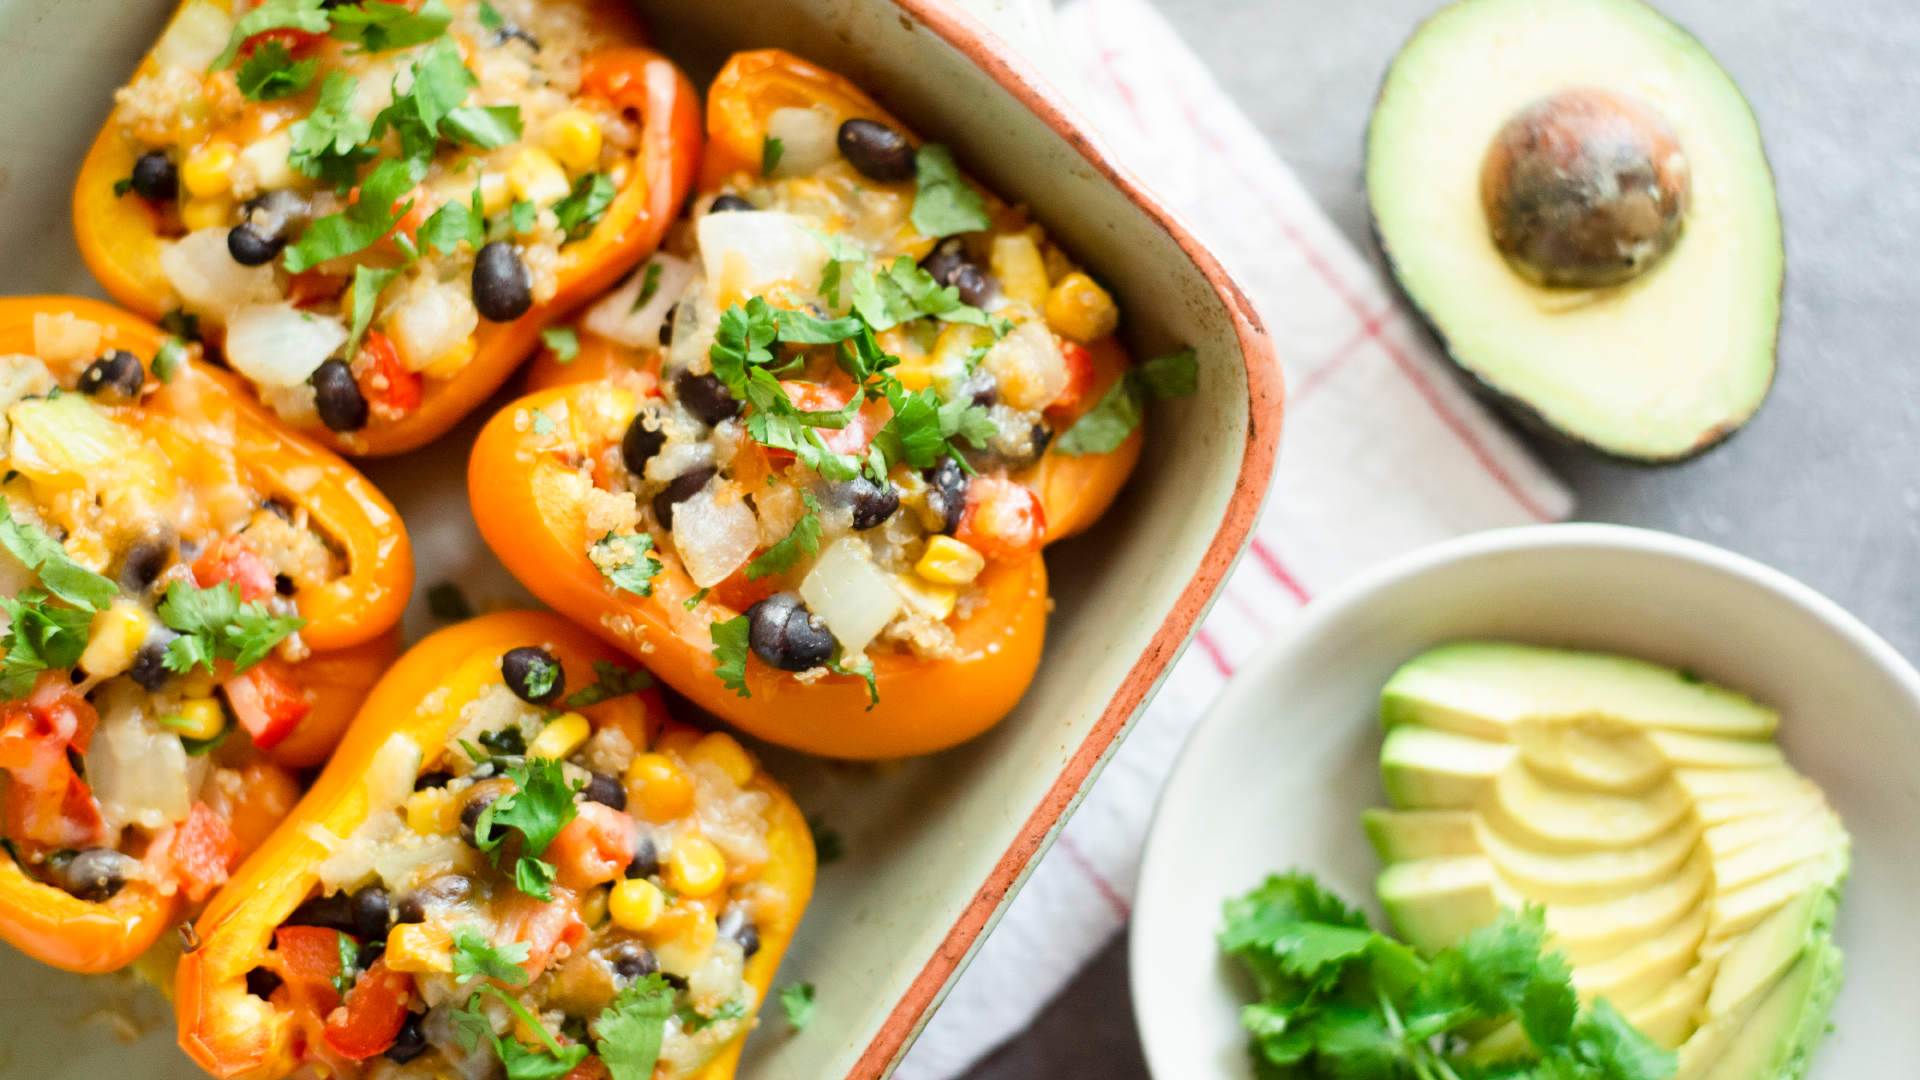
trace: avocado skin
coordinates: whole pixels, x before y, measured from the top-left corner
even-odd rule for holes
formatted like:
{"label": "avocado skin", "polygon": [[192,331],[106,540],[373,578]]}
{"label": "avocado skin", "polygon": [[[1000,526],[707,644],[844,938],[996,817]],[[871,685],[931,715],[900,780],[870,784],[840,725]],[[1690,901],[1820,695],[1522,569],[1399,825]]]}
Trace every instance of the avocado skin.
{"label": "avocado skin", "polygon": [[[1775,321],[1773,346],[1774,362],[1760,405],[1737,423],[1704,432],[1695,443],[1680,453],[1660,456],[1642,456],[1615,451],[1553,423],[1533,404],[1492,384],[1461,357],[1435,319],[1407,288],[1398,260],[1383,233],[1370,196],[1367,216],[1369,236],[1387,267],[1395,291],[1449,361],[1449,369],[1474,396],[1505,414],[1522,430],[1552,442],[1626,464],[1655,468],[1685,463],[1728,441],[1758,415],[1779,376],[1779,320]],[[1400,56],[1450,4],[1420,22],[1383,74],[1362,140],[1362,178],[1366,176],[1374,126],[1381,102]],[[1676,32],[1705,54],[1707,50],[1691,32],[1667,18]],[[1779,296],[1784,298],[1787,275],[1791,273],[1791,262],[1785,258],[1785,235],[1781,236],[1783,271]],[[1776,176],[1762,144],[1762,163],[1767,171],[1767,184],[1777,191]]]}

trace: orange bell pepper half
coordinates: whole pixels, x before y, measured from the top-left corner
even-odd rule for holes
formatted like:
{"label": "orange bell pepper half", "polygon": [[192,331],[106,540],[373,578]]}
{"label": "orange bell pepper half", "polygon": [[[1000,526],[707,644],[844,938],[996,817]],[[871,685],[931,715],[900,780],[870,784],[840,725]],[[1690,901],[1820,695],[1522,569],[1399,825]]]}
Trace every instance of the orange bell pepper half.
{"label": "orange bell pepper half", "polygon": [[[636,165],[588,236],[563,246],[553,269],[559,285],[553,296],[509,322],[482,321],[471,337],[473,357],[450,378],[426,378],[423,385],[369,398],[391,407],[384,417],[377,411],[364,429],[342,435],[314,422],[303,433],[344,453],[382,457],[415,449],[437,438],[490,396],[537,347],[541,331],[608,287],[658,245],[694,182],[703,143],[698,95],[692,84],[670,61],[645,46],[645,33],[629,6],[619,0],[590,0],[591,17],[601,30],[623,43],[587,55],[580,69],[582,98],[598,98],[640,129]],[[136,195],[114,189],[129,177],[141,150],[111,118],[98,135],[80,171],[73,198],[73,223],[81,254],[96,279],[120,304],[157,321],[173,302],[174,291],[160,265],[161,244],[181,231],[171,204],[157,209]],[[230,129],[196,132],[195,139],[227,138],[244,143],[264,120],[283,112],[286,101],[249,103]],[[293,300],[339,296],[345,280],[333,276],[330,287],[308,271],[296,276]],[[160,70],[151,53],[132,76],[137,79]],[[418,202],[408,221],[416,228],[429,208]],[[209,344],[218,344],[218,328],[209,328]],[[321,49],[340,47],[338,42],[322,42]]]}

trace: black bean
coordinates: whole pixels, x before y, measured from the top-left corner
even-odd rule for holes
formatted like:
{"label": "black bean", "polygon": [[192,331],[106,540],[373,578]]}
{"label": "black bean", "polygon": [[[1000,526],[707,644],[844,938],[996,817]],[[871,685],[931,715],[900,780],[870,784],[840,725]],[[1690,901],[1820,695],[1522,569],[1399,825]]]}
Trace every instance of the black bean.
{"label": "black bean", "polygon": [[751,605],[746,613],[750,619],[749,643],[755,655],[770,666],[785,671],[804,671],[824,664],[832,654],[835,640],[823,622],[791,593],[780,593]]}
{"label": "black bean", "polygon": [[549,652],[536,646],[522,646],[510,650],[502,656],[501,669],[505,682],[515,695],[530,704],[543,705],[557,699],[565,690],[565,673],[559,661]]}
{"label": "black bean", "polygon": [[757,927],[751,924],[745,924],[732,936],[741,945],[744,957],[749,958],[753,957],[761,948],[761,942]]}
{"label": "black bean", "polygon": [[725,384],[713,374],[697,374],[684,370],[675,377],[674,388],[680,404],[699,420],[710,425],[717,424],[738,414],[742,406],[741,402],[732,397]]}
{"label": "black bean", "polygon": [[407,1063],[418,1057],[429,1048],[422,1029],[423,1014],[409,1013],[394,1041],[383,1053],[385,1057],[397,1063]]}
{"label": "black bean", "polygon": [[156,691],[164,685],[173,673],[165,667],[168,642],[175,635],[170,631],[156,631],[137,651],[128,673],[135,683],[150,691]]}
{"label": "black bean", "polygon": [[948,457],[924,474],[932,489],[927,493],[927,501],[930,508],[944,516],[942,532],[949,534],[958,528],[965,506],[967,490],[970,479],[957,462]]}
{"label": "black bean", "polygon": [[349,935],[356,933],[357,925],[351,897],[345,893],[337,893],[329,896],[321,896],[310,898],[297,907],[281,924],[288,926],[311,926],[332,929]]}
{"label": "black bean", "polygon": [[699,493],[718,472],[715,468],[708,466],[694,469],[675,478],[653,500],[653,509],[663,528],[671,530],[674,507]]}
{"label": "black bean", "polygon": [[626,878],[646,878],[657,872],[660,866],[659,853],[652,836],[640,833],[633,842],[633,857],[625,872]]}
{"label": "black bean", "polygon": [[278,595],[285,597],[291,597],[295,595],[298,589],[297,583],[287,574],[281,573],[275,575],[275,590]]}
{"label": "black bean", "polygon": [[164,151],[154,150],[141,155],[136,161],[131,174],[131,188],[138,195],[151,201],[170,201],[176,198],[178,189],[178,169]]}
{"label": "black bean", "polygon": [[890,483],[876,484],[863,475],[849,482],[848,486],[853,514],[853,527],[857,530],[867,530],[881,525],[895,513],[900,503],[899,491]]}
{"label": "black bean", "polygon": [[843,122],[837,133],[837,144],[841,154],[858,171],[869,178],[884,183],[903,182],[916,176],[915,150],[902,133],[872,120],[857,118]]}
{"label": "black bean", "polygon": [[230,257],[241,266],[256,267],[270,263],[285,247],[287,240],[283,235],[268,235],[251,223],[244,222],[228,231],[227,246]]}
{"label": "black bean", "polygon": [[745,211],[752,211],[756,209],[752,203],[743,197],[733,194],[722,194],[714,199],[709,208],[709,213],[719,213]]}
{"label": "black bean", "polygon": [[315,392],[315,407],[322,422],[331,430],[338,432],[353,432],[365,427],[369,418],[369,407],[349,366],[338,358],[324,361],[309,378]]}
{"label": "black bean", "polygon": [[125,885],[129,874],[139,867],[137,861],[111,848],[95,848],[80,852],[67,862],[61,873],[66,891],[80,899],[92,902],[103,902],[111,898]]}
{"label": "black bean", "polygon": [[171,561],[174,545],[169,537],[161,535],[145,537],[134,542],[129,548],[122,562],[118,578],[120,584],[131,593],[139,594],[147,590]]}
{"label": "black bean", "polygon": [[677,304],[668,310],[661,324],[658,337],[659,343],[663,347],[672,345],[674,333],[674,326],[680,308]]}
{"label": "black bean", "polygon": [[387,937],[390,917],[389,895],[385,889],[377,885],[369,885],[353,893],[353,905],[357,936],[364,941],[382,941]]}
{"label": "black bean", "polygon": [[426,921],[428,904],[457,904],[466,900],[472,893],[472,882],[461,874],[443,874],[410,893],[393,905],[394,925],[422,923]]}
{"label": "black bean", "polygon": [[962,301],[976,307],[984,306],[998,293],[998,285],[991,275],[967,258],[964,243],[955,237],[944,242],[922,263],[922,267],[942,287],[956,287]]}
{"label": "black bean", "polygon": [[622,441],[622,460],[628,471],[636,475],[641,475],[647,462],[659,452],[666,442],[666,433],[659,427],[650,428],[645,424],[650,414],[642,412],[636,414],[627,429]]}
{"label": "black bean", "polygon": [[624,810],[627,802],[627,795],[624,785],[620,779],[605,773],[593,772],[587,785],[581,794],[588,801],[605,805],[615,810]]}
{"label": "black bean", "polygon": [[487,780],[469,787],[464,794],[460,820],[460,833],[463,840],[471,846],[478,846],[476,833],[479,819],[486,808],[499,798],[515,790],[511,781],[501,778]]}
{"label": "black bean", "polygon": [[422,892],[415,891],[402,898],[394,907],[394,925],[399,925],[424,923],[426,919],[426,908]]}
{"label": "black bean", "polygon": [[356,953],[355,964],[356,968],[363,971],[369,970],[382,954],[386,951],[387,945],[386,941],[369,941],[360,945]]}
{"label": "black bean", "polygon": [[975,264],[967,263],[956,270],[948,284],[956,288],[962,302],[975,307],[984,307],[998,295],[999,290],[997,282],[992,275]]}
{"label": "black bean", "polygon": [[284,983],[282,977],[266,967],[256,967],[249,970],[245,978],[248,993],[263,1000],[267,999]]}
{"label": "black bean", "polygon": [[638,941],[626,940],[609,949],[607,955],[616,974],[624,979],[640,979],[659,971],[658,962],[652,951]]}
{"label": "black bean", "polygon": [[512,244],[503,239],[483,245],[475,260],[472,276],[472,300],[480,315],[494,322],[507,322],[518,318],[529,310],[532,304],[532,281],[531,274]]}
{"label": "black bean", "polygon": [[434,788],[444,788],[453,778],[451,773],[436,770],[419,775],[414,784],[414,790],[419,791]]}
{"label": "black bean", "polygon": [[1037,459],[1045,454],[1054,434],[1053,430],[1048,424],[1036,422],[1032,427],[1031,434],[1032,454],[1033,458]]}
{"label": "black bean", "polygon": [[146,371],[141,361],[131,352],[116,349],[108,352],[88,365],[78,378],[77,387],[84,394],[131,399],[139,396],[146,377]]}

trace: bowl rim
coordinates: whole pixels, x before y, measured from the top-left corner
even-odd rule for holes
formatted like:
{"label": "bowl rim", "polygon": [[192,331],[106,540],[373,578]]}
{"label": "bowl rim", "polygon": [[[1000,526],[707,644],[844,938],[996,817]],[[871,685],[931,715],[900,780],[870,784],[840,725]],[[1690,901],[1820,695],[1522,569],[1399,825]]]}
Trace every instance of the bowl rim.
{"label": "bowl rim", "polygon": [[1030,111],[1173,240],[1205,278],[1232,321],[1245,370],[1248,393],[1248,426],[1235,490],[1197,568],[1114,694],[988,875],[959,912],[937,948],[895,1004],[847,1075],[847,1080],[878,1080],[897,1064],[953,978],[965,967],[975,946],[1019,888],[1030,868],[1047,849],[1069,811],[1171,664],[1182,652],[1248,541],[1271,480],[1284,419],[1283,377],[1272,337],[1244,289],[1174,214],[1117,160],[1092,123],[1021,53],[972,14],[947,0],[892,0],[895,8],[959,52]]}
{"label": "bowl rim", "polygon": [[1631,553],[1684,563],[1749,583],[1785,601],[1844,640],[1920,705],[1920,671],[1874,630],[1827,596],[1780,570],[1717,545],[1653,529],[1604,523],[1551,523],[1493,529],[1440,541],[1394,557],[1315,598],[1288,628],[1267,642],[1236,674],[1197,723],[1176,756],[1156,803],[1142,850],[1139,884],[1128,929],[1129,993],[1149,1074],[1160,1080],[1187,1074],[1156,1067],[1153,1042],[1147,1037],[1152,1015],[1145,962],[1153,934],[1139,932],[1159,906],[1153,869],[1164,856],[1157,854],[1177,839],[1163,831],[1166,810],[1186,769],[1195,761],[1206,729],[1245,707],[1242,703],[1262,674],[1285,663],[1358,606],[1425,575],[1450,566],[1504,554],[1567,549]]}

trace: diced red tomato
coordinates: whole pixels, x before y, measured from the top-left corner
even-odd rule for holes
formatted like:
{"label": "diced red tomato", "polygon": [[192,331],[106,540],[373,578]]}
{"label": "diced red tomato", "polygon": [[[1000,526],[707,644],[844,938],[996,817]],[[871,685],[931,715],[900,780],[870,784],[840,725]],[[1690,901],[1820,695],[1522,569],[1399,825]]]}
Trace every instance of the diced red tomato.
{"label": "diced red tomato", "polygon": [[276,575],[272,568],[250,548],[246,540],[237,534],[229,534],[208,548],[194,563],[192,569],[196,583],[202,588],[208,588],[223,581],[232,581],[238,589],[243,600],[250,601],[272,595],[275,591]]}
{"label": "diced red tomato", "polygon": [[43,672],[26,699],[0,706],[0,765],[12,773],[5,797],[6,834],[16,840],[73,848],[91,846],[105,830],[91,791],[72,766],[68,751],[85,752],[98,719],[94,709],[73,688],[63,672]]}
{"label": "diced red tomato", "polygon": [[1095,374],[1095,367],[1091,353],[1083,345],[1070,341],[1061,341],[1061,352],[1069,377],[1066,387],[1045,409],[1046,413],[1062,417],[1076,417],[1094,403],[1090,400]]}
{"label": "diced red tomato", "polygon": [[346,996],[344,1005],[331,1011],[326,1019],[323,1039],[329,1048],[347,1059],[360,1061],[380,1053],[392,1045],[406,1020],[413,983],[411,974],[391,970],[382,956],[359,979]]}
{"label": "diced red tomato", "polygon": [[[864,453],[874,437],[892,416],[891,405],[883,399],[866,401],[845,428],[838,429],[822,428],[816,429],[829,450],[839,454],[857,455]],[[843,408],[855,391],[851,385],[834,385],[800,382],[781,382],[781,386],[798,409],[805,411],[827,411]],[[770,453],[785,461],[793,460],[790,453],[775,450]]]}
{"label": "diced red tomato", "polygon": [[616,879],[631,861],[634,821],[629,815],[599,803],[585,802],[578,805],[578,815],[556,835],[543,857],[557,868],[559,884],[576,891],[583,891],[597,884]]}
{"label": "diced red tomato", "polygon": [[499,906],[499,931],[495,936],[495,944],[526,943],[530,946],[529,956],[522,964],[530,980],[538,977],[552,960],[557,947],[562,944],[573,945],[585,937],[586,927],[579,914],[575,894],[564,886],[557,886],[552,890],[553,902],[543,902],[517,891]]}
{"label": "diced red tomato", "polygon": [[277,961],[278,970],[294,1002],[309,1004],[317,1016],[328,1016],[340,1003],[340,995],[333,981],[342,971],[340,940],[346,936],[333,929],[307,926],[282,926],[274,932],[275,948],[267,955]]}
{"label": "diced red tomato", "polygon": [[255,34],[243,41],[238,57],[249,57],[256,50],[268,42],[279,43],[293,58],[300,59],[314,51],[326,38],[325,34],[308,32],[292,27],[279,27]]}
{"label": "diced red tomato", "polygon": [[255,746],[263,750],[271,749],[287,738],[311,711],[312,703],[291,667],[272,655],[253,667],[225,682],[223,688],[238,721],[248,732]]}
{"label": "diced red tomato", "polygon": [[423,391],[423,377],[405,368],[390,337],[370,329],[363,340],[358,357],[366,362],[364,369],[357,377],[360,389],[369,402],[384,406],[396,412],[405,413],[417,408],[421,403]]}
{"label": "diced red tomato", "polygon": [[974,479],[968,487],[967,504],[955,537],[989,558],[1011,558],[1029,555],[1039,550],[1045,537],[1045,513],[1038,498],[1028,487],[1002,477],[981,476]]}
{"label": "diced red tomato", "polygon": [[564,1076],[561,1080],[610,1080],[611,1073],[598,1055],[591,1055],[584,1059]]}
{"label": "diced red tomato", "polygon": [[202,802],[195,802],[187,820],[176,829],[169,851],[174,878],[192,901],[201,902],[228,879],[230,869],[242,856],[241,846],[227,822]]}

